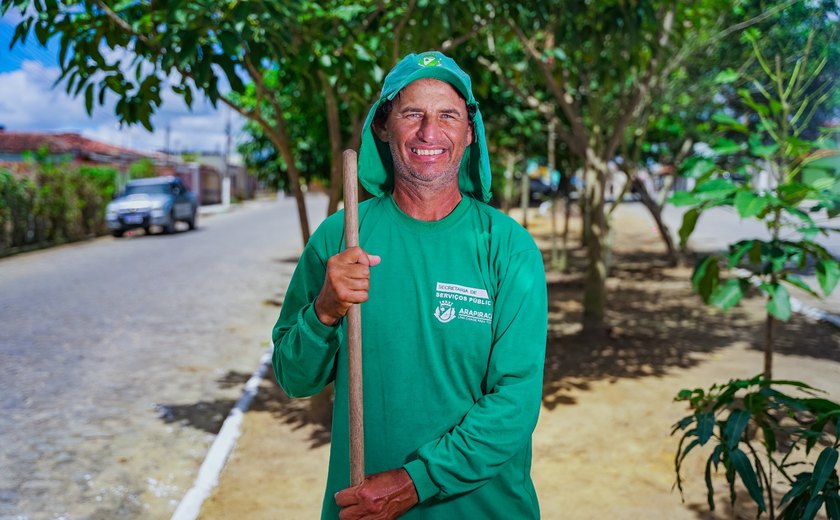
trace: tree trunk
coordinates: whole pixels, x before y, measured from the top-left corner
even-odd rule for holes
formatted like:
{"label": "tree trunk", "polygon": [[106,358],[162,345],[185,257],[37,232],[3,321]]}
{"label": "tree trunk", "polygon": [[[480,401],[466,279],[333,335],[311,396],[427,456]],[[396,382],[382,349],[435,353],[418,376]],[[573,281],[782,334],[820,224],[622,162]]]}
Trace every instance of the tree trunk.
{"label": "tree trunk", "polygon": [[[580,199],[581,203],[582,228],[581,235],[581,247],[587,247],[591,239],[592,217],[594,210],[592,207],[594,197],[592,193],[598,183],[597,174],[594,169],[589,167],[587,162],[584,167],[583,175],[584,185],[583,193]],[[603,200],[605,186],[602,185],[600,198]],[[602,208],[601,213],[604,213]]]}
{"label": "tree trunk", "polygon": [[528,227],[528,219],[529,195],[530,187],[529,182],[529,178],[527,174],[523,172],[521,179],[521,185],[520,202],[522,213],[522,226],[527,229]]}
{"label": "tree trunk", "polygon": [[557,198],[558,192],[554,183],[555,158],[556,142],[556,120],[552,118],[549,122],[548,126],[547,143],[547,164],[549,176],[549,184],[552,188],[550,208],[551,214],[551,267],[555,269],[559,260],[558,256],[557,235]]}
{"label": "tree trunk", "polygon": [[764,378],[766,382],[772,380],[772,366],[774,341],[773,332],[775,319],[769,312],[766,316],[765,335],[764,367]]}
{"label": "tree trunk", "polygon": [[501,208],[504,213],[508,214],[510,209],[513,196],[513,182],[515,162],[516,161],[515,154],[508,152],[506,155],[506,166],[504,176],[504,184],[501,204]]}
{"label": "tree trunk", "polygon": [[606,162],[594,157],[592,152],[585,165],[587,182],[585,191],[586,203],[586,208],[588,215],[586,232],[588,236],[586,247],[587,255],[587,265],[583,309],[583,327],[585,332],[603,332],[606,303],[606,282],[607,274],[606,255],[608,235],[608,226],[605,212]]}
{"label": "tree trunk", "polygon": [[662,218],[662,206],[652,197],[643,181],[635,176],[631,176],[632,182],[636,192],[640,194],[641,201],[650,212],[656,223],[659,232],[667,251],[666,255],[669,265],[673,267],[678,264],[678,254],[669,229]]}
{"label": "tree trunk", "polygon": [[296,166],[289,142],[288,135],[286,131],[285,122],[281,117],[277,117],[277,124],[275,128],[264,128],[268,135],[279,151],[287,167],[289,179],[291,186],[292,192],[296,200],[303,244],[306,245],[310,237],[310,230],[308,220],[308,216],[304,197],[300,183],[300,174]]}
{"label": "tree trunk", "polygon": [[339,110],[335,93],[327,75],[323,71],[319,71],[319,77],[325,96],[325,105],[331,156],[330,165],[330,183],[327,216],[331,215],[337,211],[339,201],[341,200],[343,183],[342,178],[342,146]]}

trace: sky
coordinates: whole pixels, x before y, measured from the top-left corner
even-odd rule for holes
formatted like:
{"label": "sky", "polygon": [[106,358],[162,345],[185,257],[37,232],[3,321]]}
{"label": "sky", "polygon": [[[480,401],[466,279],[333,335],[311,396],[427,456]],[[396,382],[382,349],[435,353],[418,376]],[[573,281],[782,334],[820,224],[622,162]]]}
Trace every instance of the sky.
{"label": "sky", "polygon": [[234,151],[237,140],[241,140],[242,118],[220,103],[214,109],[209,102],[196,95],[191,111],[179,96],[166,89],[163,94],[163,104],[152,120],[155,131],[150,133],[141,126],[121,127],[114,113],[115,95],[106,95],[105,106],[94,103],[93,114],[89,116],[85,109],[83,95],[75,98],[66,93],[64,84],[53,85],[60,74],[57,41],[52,39],[45,49],[31,33],[24,46],[19,43],[10,51],[9,45],[19,18],[10,12],[0,18],[0,125],[9,131],[52,132],[77,132],[86,137],[117,145],[144,151],[165,150],[168,126],[170,148],[175,151],[195,151],[224,152],[226,138],[225,126],[230,116]]}

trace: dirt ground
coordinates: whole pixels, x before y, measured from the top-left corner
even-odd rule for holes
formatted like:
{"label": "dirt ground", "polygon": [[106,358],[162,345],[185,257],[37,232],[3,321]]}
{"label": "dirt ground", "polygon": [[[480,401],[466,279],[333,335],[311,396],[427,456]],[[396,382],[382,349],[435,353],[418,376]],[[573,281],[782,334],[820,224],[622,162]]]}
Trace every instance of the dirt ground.
{"label": "dirt ground", "polygon": [[[691,267],[667,268],[652,221],[625,215],[616,214],[613,269],[610,274],[607,321],[611,327],[606,338],[597,339],[583,335],[579,324],[585,262],[582,249],[572,249],[565,272],[548,271],[550,313],[542,412],[534,436],[533,476],[540,500],[543,519],[709,519],[756,518],[745,494],[740,492],[737,508],[729,507],[726,486],[717,485],[717,511],[708,512],[703,472],[705,457],[699,452],[689,458],[684,468],[685,502],[674,488],[674,457],[678,439],[670,436],[671,426],[687,412],[684,404],[672,401],[678,391],[756,375],[762,371],[763,301],[752,297],[726,315],[702,305],[690,289]],[[328,457],[329,427],[306,420],[307,401],[291,401],[270,379],[265,381],[244,422],[242,434],[213,494],[204,504],[201,519],[318,519]],[[840,330],[796,316],[778,329],[774,370],[777,378],[802,380],[826,391],[829,399],[840,400]],[[548,250],[546,219],[532,218],[532,231],[541,247]],[[580,228],[575,218],[569,228]]]}

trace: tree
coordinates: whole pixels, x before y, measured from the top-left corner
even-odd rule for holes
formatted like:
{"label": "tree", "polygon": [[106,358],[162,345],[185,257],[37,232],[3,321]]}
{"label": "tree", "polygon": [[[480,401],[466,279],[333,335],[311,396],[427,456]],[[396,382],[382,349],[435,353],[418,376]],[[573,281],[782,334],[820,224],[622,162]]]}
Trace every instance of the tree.
{"label": "tree", "polygon": [[[775,320],[787,321],[791,314],[790,296],[786,287],[793,286],[819,297],[815,289],[806,284],[797,273],[808,266],[814,266],[820,288],[825,295],[830,294],[840,279],[840,262],[815,240],[817,234],[827,235],[838,230],[822,224],[816,216],[823,211],[831,218],[840,214],[840,179],[836,175],[813,179],[804,179],[801,172],[810,163],[830,153],[831,141],[822,136],[809,140],[804,137],[813,129],[814,117],[830,102],[837,76],[821,74],[831,59],[832,47],[823,47],[816,59],[812,56],[815,31],[811,30],[804,47],[793,61],[778,54],[769,59],[766,49],[770,48],[755,30],[744,35],[751,46],[761,75],[753,77],[748,71],[737,94],[749,113],[739,120],[724,111],[715,115],[719,133],[712,157],[696,156],[689,166],[698,179],[692,192],[678,192],[671,202],[692,208],[685,214],[680,234],[683,242],[688,239],[703,211],[718,206],[734,206],[741,218],[755,218],[765,224],[770,238],[745,240],[731,245],[726,256],[710,255],[697,264],[692,280],[694,288],[706,302],[726,310],[737,304],[753,283],[767,297],[766,312],[764,378],[772,380],[773,331]],[[762,171],[769,175],[771,182],[756,188],[752,182]],[[720,271],[740,267],[742,272],[724,282]],[[730,73],[720,76],[720,82],[726,84],[738,81],[740,74]],[[742,177],[744,182],[736,182],[735,177]]]}
{"label": "tree", "polygon": [[608,223],[605,208],[605,192],[609,175],[608,164],[614,158],[623,139],[625,130],[648,100],[649,91],[654,84],[666,80],[671,72],[669,60],[698,28],[706,27],[713,18],[714,2],[706,2],[700,8],[677,2],[630,3],[616,0],[607,2],[544,4],[502,4],[492,15],[496,21],[497,41],[503,39],[508,43],[501,48],[514,48],[506,55],[495,55],[502,73],[516,69],[523,60],[535,67],[544,98],[551,98],[558,111],[557,135],[585,167],[585,191],[583,199],[588,263],[586,278],[583,323],[586,330],[602,330],[606,302],[607,248]]}
{"label": "tree", "polygon": [[[205,0],[160,6],[150,1],[133,2],[95,1],[35,2],[27,0],[2,0],[0,13],[15,7],[22,17],[11,44],[25,40],[32,30],[42,44],[54,36],[60,40],[59,64],[62,72],[59,82],[65,82],[68,93],[84,96],[86,108],[90,113],[95,101],[102,105],[107,95],[117,95],[116,112],[121,122],[152,128],[151,117],[162,103],[161,90],[169,87],[191,106],[195,91],[205,95],[214,105],[220,101],[260,126],[286,164],[290,188],[297,202],[303,241],[307,243],[310,232],[301,186],[301,174],[297,167],[280,89],[272,89],[266,84],[265,73],[272,70],[297,70],[302,57],[309,56],[308,47],[313,39],[305,22],[313,11],[341,18],[349,13],[354,16],[382,10],[375,2],[331,2],[327,9],[313,2],[273,3],[228,3]],[[246,94],[245,78],[251,81],[257,102],[250,107],[239,104],[231,93]]]}

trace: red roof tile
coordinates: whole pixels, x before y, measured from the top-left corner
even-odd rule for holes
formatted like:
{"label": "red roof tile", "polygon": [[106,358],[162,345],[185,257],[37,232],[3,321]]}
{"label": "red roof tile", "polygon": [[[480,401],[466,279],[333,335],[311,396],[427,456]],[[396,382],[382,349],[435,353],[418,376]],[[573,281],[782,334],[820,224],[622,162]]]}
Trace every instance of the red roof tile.
{"label": "red roof tile", "polygon": [[27,151],[36,151],[45,145],[50,154],[63,154],[70,153],[78,157],[87,157],[91,155],[100,155],[115,158],[137,159],[144,157],[155,157],[157,154],[148,154],[127,148],[112,145],[83,137],[76,133],[49,133],[0,131],[0,153],[21,153]]}

